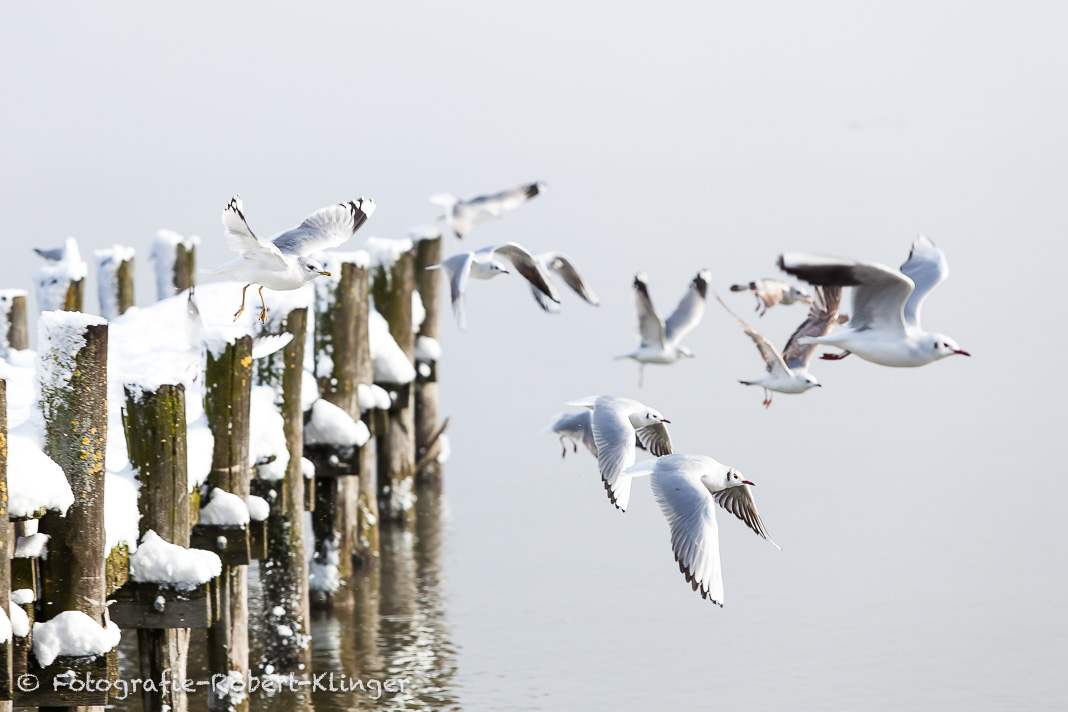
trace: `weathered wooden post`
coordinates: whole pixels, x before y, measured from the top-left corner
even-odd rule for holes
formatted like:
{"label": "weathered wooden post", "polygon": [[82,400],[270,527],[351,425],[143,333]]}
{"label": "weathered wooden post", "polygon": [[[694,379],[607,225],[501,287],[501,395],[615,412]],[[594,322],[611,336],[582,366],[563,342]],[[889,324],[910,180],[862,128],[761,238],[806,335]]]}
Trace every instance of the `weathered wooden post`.
{"label": "weathered wooden post", "polygon": [[379,512],[384,520],[412,522],[414,516],[415,434],[415,423],[412,383],[414,376],[414,340],[412,314],[412,302],[415,283],[413,250],[410,240],[386,240],[370,237],[365,245],[373,252],[371,290],[375,308],[388,324],[388,331],[407,360],[411,376],[407,381],[398,376],[400,369],[384,376],[376,366],[376,382],[394,395],[392,408],[375,424],[386,426],[376,430]]}
{"label": "weathered wooden post", "polygon": [[[107,323],[101,317],[52,311],[41,313],[38,335],[38,369],[45,429],[45,452],[63,469],[75,498],[65,517],[49,511],[39,522],[39,531],[49,535],[49,556],[41,562],[41,586],[43,595],[38,618],[45,622],[68,612],[81,612],[103,627],[106,621],[104,501],[104,453],[106,449],[107,404]],[[66,706],[105,704],[107,696],[105,691],[102,696],[63,695],[40,705],[56,704]],[[94,672],[108,674],[105,660],[103,669]]]}
{"label": "weathered wooden post", "polygon": [[6,358],[11,350],[22,350],[29,347],[26,303],[27,291],[19,289],[0,290],[0,357]]}
{"label": "weathered wooden post", "polygon": [[[250,491],[251,466],[249,462],[249,420],[252,377],[251,337],[244,336],[226,345],[221,354],[208,350],[205,373],[205,411],[215,440],[212,469],[208,479],[211,487],[221,489],[247,501]],[[212,673],[229,676],[230,684],[212,685],[209,698],[209,710],[235,709],[241,712],[248,709],[248,698],[240,687],[249,669],[247,586],[247,567],[242,565],[226,565],[225,558],[220,583],[220,619],[208,630],[208,647],[209,667]]]}
{"label": "weathered wooden post", "polygon": [[[13,548],[14,525],[8,522],[7,451],[7,411],[6,382],[0,378],[0,602],[7,604],[10,600],[10,565]],[[13,691],[12,684],[12,667],[13,635],[9,635],[6,641],[0,640],[0,712],[11,712]],[[1,612],[6,616],[10,617],[10,605]]]}
{"label": "weathered wooden post", "polygon": [[48,262],[35,272],[34,279],[36,286],[38,307],[39,311],[83,311],[84,283],[88,265],[81,259],[76,240],[72,237],[67,239],[65,248],[45,257]]}
{"label": "weathered wooden post", "polygon": [[275,387],[281,406],[289,460],[283,480],[273,482],[253,481],[262,488],[271,487],[276,496],[268,499],[271,508],[267,521],[267,554],[259,568],[263,589],[265,631],[261,667],[271,667],[274,673],[310,674],[311,664],[308,576],[304,530],[304,477],[302,466],[304,421],[301,405],[301,391],[308,308],[297,308],[280,315],[272,308],[269,330],[274,333],[279,328],[292,335],[292,340],[280,351],[260,359],[257,363],[257,382]]}
{"label": "weathered wooden post", "polygon": [[417,373],[415,385],[415,426],[417,463],[422,463],[416,471],[416,486],[419,491],[429,490],[440,493],[442,488],[442,468],[431,449],[438,449],[439,408],[438,363],[441,352],[438,336],[442,270],[429,270],[425,268],[441,263],[442,243],[440,227],[432,226],[410,230],[410,237],[416,241],[415,254],[415,276],[417,291],[424,307],[425,315],[418,331],[414,351]]}
{"label": "weathered wooden post", "polygon": [[[184,387],[180,385],[162,385],[153,393],[127,387],[124,420],[129,458],[141,485],[138,502],[141,515],[139,529],[141,536],[151,529],[166,542],[184,547],[189,546],[190,514],[187,469],[185,401]],[[158,681],[168,669],[171,680],[184,680],[186,676],[189,628],[137,629],[141,679]],[[168,710],[172,712],[187,712],[188,703],[186,691],[182,685],[172,685],[166,690],[146,687],[142,693],[144,710]]]}
{"label": "weathered wooden post", "polygon": [[98,293],[100,304],[100,314],[110,321],[122,314],[134,304],[134,248],[115,245],[110,248],[96,251]]}
{"label": "weathered wooden post", "polygon": [[155,263],[157,299],[169,298],[195,285],[195,255],[196,247],[199,243],[199,237],[193,236],[186,238],[170,230],[160,230],[155,237],[151,248],[150,257]]}

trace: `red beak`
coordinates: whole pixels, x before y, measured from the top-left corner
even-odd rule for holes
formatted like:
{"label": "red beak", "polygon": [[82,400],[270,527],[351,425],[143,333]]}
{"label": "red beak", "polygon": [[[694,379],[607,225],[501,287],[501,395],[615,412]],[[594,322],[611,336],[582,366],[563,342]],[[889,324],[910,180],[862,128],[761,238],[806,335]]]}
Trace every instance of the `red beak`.
{"label": "red beak", "polygon": [[751,486],[755,486],[755,483],[751,482],[753,481],[743,480],[743,484],[745,484]]}
{"label": "red beak", "polygon": [[671,421],[667,419],[663,419],[663,417],[661,421],[663,423],[670,423]]}
{"label": "red beak", "polygon": [[956,350],[955,353],[958,354],[968,356],[970,357],[971,355],[970,353],[964,350]]}

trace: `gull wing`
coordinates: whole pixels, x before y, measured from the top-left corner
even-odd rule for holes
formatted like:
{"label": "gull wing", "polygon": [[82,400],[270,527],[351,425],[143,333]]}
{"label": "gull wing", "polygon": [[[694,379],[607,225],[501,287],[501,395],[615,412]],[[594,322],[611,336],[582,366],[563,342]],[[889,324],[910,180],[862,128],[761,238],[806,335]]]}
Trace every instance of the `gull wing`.
{"label": "gull wing", "polygon": [[222,214],[222,220],[229,247],[243,257],[268,265],[283,269],[287,267],[287,262],[276,245],[269,241],[261,239],[251,231],[243,214],[243,203],[240,196],[234,195],[226,205]]}
{"label": "gull wing", "polygon": [[674,556],[688,583],[705,598],[722,607],[724,601],[722,571],[719,550],[718,527],[715,516],[715,504],[708,490],[700,480],[701,470],[690,462],[680,467],[655,467],[651,477],[652,491],[669,525]]}
{"label": "gull wing", "polygon": [[595,306],[599,305],[599,301],[589,284],[568,256],[563,253],[550,253],[539,254],[538,259],[550,270],[558,274],[567,285],[588,303]]}
{"label": "gull wing", "polygon": [[841,299],[842,286],[817,287],[815,299],[806,319],[795,331],[788,340],[782,356],[788,368],[792,370],[807,369],[819,344],[809,343],[799,343],[801,337],[821,337],[830,333],[833,327],[838,321],[838,311]]}
{"label": "gull wing", "polygon": [[665,336],[668,343],[677,345],[686,335],[696,327],[702,316],[704,311],[710,273],[706,270],[701,270],[691,282],[687,291],[675,310],[668,318],[665,323],[666,329]]}
{"label": "gull wing", "polygon": [[557,434],[564,435],[577,442],[581,442],[596,457],[598,453],[592,427],[592,411],[585,410],[576,414],[566,414],[559,417],[551,426],[551,430]]}
{"label": "gull wing", "polygon": [[635,431],[627,416],[619,410],[609,407],[603,407],[599,401],[593,411],[591,420],[598,461],[598,467],[610,500],[618,509],[625,511],[628,504],[632,478],[622,473],[635,463]]}
{"label": "gull wing", "polygon": [[665,423],[658,423],[638,429],[636,432],[639,446],[648,451],[653,455],[657,457],[674,453],[672,442]]}
{"label": "gull wing", "polygon": [[739,486],[732,487],[712,493],[713,499],[726,510],[734,515],[757,534],[768,541],[777,548],[782,549],[770,537],[758,513],[750,486],[744,484]]}
{"label": "gull wing", "polygon": [[465,202],[481,211],[497,217],[504,211],[516,208],[543,191],[546,187],[544,183],[536,182],[519,186],[489,195],[479,196]]}
{"label": "gull wing", "polygon": [[779,267],[784,271],[814,285],[831,286],[853,286],[850,327],[857,331],[876,329],[905,335],[904,305],[913,289],[913,281],[902,273],[877,263],[868,263],[831,257],[817,256],[788,251],[779,257]]}
{"label": "gull wing", "polygon": [[656,311],[651,301],[647,288],[646,277],[642,272],[634,277],[633,288],[639,323],[639,330],[642,347],[653,346],[663,349],[665,342],[665,324]]}
{"label": "gull wing", "polygon": [[307,217],[300,225],[273,238],[273,242],[283,254],[305,256],[321,250],[330,249],[339,246],[350,238],[367,220],[374,211],[376,205],[372,199],[361,197],[355,201],[331,206],[319,210]]}
{"label": "gull wing", "polygon": [[948,263],[942,250],[936,247],[930,239],[921,234],[913,243],[908,260],[901,266],[900,271],[914,282],[915,286],[904,305],[904,321],[911,326],[920,329],[920,311],[925,298],[934,288],[948,277]]}
{"label": "gull wing", "polygon": [[791,372],[782,356],[771,342],[741,319],[725,304],[718,294],[714,291],[715,298],[734,319],[747,335],[751,338],[765,362],[767,372],[784,377],[789,377]]}
{"label": "gull wing", "polygon": [[548,273],[529,251],[516,243],[511,242],[491,248],[491,252],[507,259],[511,262],[517,271],[535,287],[546,295],[551,300],[558,303],[559,301],[550,283]]}

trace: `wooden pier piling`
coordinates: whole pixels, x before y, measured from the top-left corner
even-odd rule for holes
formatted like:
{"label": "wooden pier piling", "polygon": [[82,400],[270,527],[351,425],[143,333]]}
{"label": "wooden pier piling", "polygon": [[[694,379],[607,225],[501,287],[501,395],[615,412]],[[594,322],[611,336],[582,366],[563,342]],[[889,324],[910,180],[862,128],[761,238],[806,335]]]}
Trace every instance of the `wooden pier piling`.
{"label": "wooden pier piling", "polygon": [[11,350],[21,350],[29,348],[26,299],[27,301],[27,291],[19,289],[0,290],[0,335],[0,357],[6,358]]}
{"label": "wooden pier piling", "polygon": [[111,248],[96,251],[98,293],[100,305],[100,314],[110,320],[126,312],[134,303],[134,249],[116,245]]}
{"label": "wooden pier piling", "polygon": [[436,237],[431,234],[412,235],[420,238],[415,245],[415,273],[416,287],[425,311],[425,315],[416,337],[415,426],[417,463],[422,463],[416,470],[416,487],[418,491],[430,490],[440,494],[442,487],[442,466],[431,451],[437,444],[437,436],[440,423],[437,352],[439,329],[439,318],[441,291],[440,283],[442,270],[427,270],[426,268],[440,263],[442,256],[441,234],[438,230]]}
{"label": "wooden pier piling", "polygon": [[151,248],[150,257],[156,264],[156,285],[157,299],[169,298],[195,285],[196,247],[200,239],[196,237],[184,238],[171,230],[160,230],[155,237]]}

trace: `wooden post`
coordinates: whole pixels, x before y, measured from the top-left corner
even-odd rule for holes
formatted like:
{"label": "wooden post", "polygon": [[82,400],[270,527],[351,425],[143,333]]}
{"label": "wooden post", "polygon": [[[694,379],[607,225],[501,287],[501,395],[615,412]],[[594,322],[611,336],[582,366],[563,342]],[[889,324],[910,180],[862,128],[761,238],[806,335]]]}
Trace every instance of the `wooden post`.
{"label": "wooden post", "polygon": [[157,299],[169,298],[195,285],[195,250],[200,238],[194,236],[186,238],[170,230],[160,230],[153,241],[149,258],[155,262]]}
{"label": "wooden post", "polygon": [[[251,467],[249,461],[249,415],[252,375],[251,337],[245,336],[230,344],[219,355],[208,351],[205,372],[205,412],[215,440],[209,484],[247,500],[250,492]],[[214,674],[245,677],[249,669],[247,586],[247,566],[224,566],[220,580],[220,619],[208,630],[208,647],[209,669]],[[209,710],[235,709],[242,712],[248,709],[248,697],[242,692],[231,696],[226,686],[212,686],[209,698]]]}
{"label": "wooden post", "polygon": [[[123,415],[129,459],[141,484],[138,505],[141,515],[139,530],[141,535],[152,529],[165,541],[185,547],[189,546],[190,512],[187,471],[185,394],[183,385],[162,385],[153,393],[127,387],[125,410]],[[137,629],[141,679],[160,681],[167,670],[172,681],[186,678],[189,630],[185,628]],[[170,712],[186,712],[188,706],[187,693],[181,685],[172,685],[167,691],[146,688],[141,692],[145,711],[166,709]]]}
{"label": "wooden post", "polygon": [[34,277],[37,287],[37,301],[39,311],[82,311],[84,298],[84,280],[87,269],[86,264],[75,255],[72,261],[51,262],[41,267],[35,272]]}
{"label": "wooden post", "polygon": [[[414,515],[415,424],[413,401],[413,389],[410,384],[395,384],[383,383],[382,386],[396,394],[393,405],[384,419],[380,419],[378,424],[386,424],[385,428],[377,432],[378,488],[379,510],[382,518],[391,521],[412,521]],[[408,358],[414,360],[414,336],[412,328],[412,296],[415,280],[413,251],[409,250],[400,254],[392,265],[377,264],[373,272],[372,292],[376,309],[387,321],[391,335]]]}
{"label": "wooden post", "polygon": [[21,350],[29,347],[26,303],[27,291],[19,289],[0,290],[0,357],[6,358],[11,350]]}
{"label": "wooden post", "polygon": [[263,590],[264,628],[262,667],[271,666],[275,673],[310,674],[311,664],[308,575],[304,533],[304,479],[301,462],[303,451],[303,413],[301,409],[301,391],[307,318],[307,308],[291,310],[283,319],[283,330],[294,336],[284,349],[259,360],[257,365],[258,381],[275,387],[280,396],[289,460],[284,478],[279,482],[272,483],[278,492],[267,520],[267,555],[259,567]]}
{"label": "wooden post", "polygon": [[417,374],[415,385],[415,425],[417,462],[425,462],[416,472],[416,486],[419,491],[430,490],[440,494],[442,487],[442,468],[435,457],[426,458],[439,425],[439,398],[437,357],[441,292],[441,270],[426,270],[428,266],[440,264],[442,255],[441,235],[439,230],[436,236],[425,234],[416,242],[415,263],[415,276],[417,288],[425,311],[425,316],[418,333],[416,346]]}
{"label": "wooden post", "polygon": [[116,245],[111,248],[96,251],[98,292],[100,304],[100,314],[110,321],[122,314],[134,304],[134,248]]}
{"label": "wooden post", "polygon": [[[9,605],[11,588],[10,583],[10,564],[13,551],[13,540],[14,526],[8,522],[7,451],[7,413],[6,382],[0,378],[0,601],[6,606],[2,613],[10,617]],[[14,646],[14,635],[12,639],[5,643],[0,644],[0,712],[9,712],[12,708],[12,653]]]}

